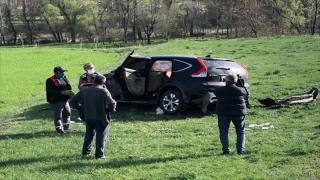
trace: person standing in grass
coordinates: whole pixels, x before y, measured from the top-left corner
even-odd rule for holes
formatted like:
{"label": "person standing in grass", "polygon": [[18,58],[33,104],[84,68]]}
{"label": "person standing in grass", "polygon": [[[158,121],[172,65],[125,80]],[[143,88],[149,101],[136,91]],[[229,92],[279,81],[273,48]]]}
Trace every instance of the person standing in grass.
{"label": "person standing in grass", "polygon": [[[86,87],[89,87],[93,85],[94,84],[94,80],[97,75],[101,75],[95,71],[95,65],[94,67],[93,63],[89,62],[90,63],[85,63],[83,66],[85,73],[82,74],[79,78],[78,85],[78,89],[80,90]],[[79,118],[77,118],[81,121],[83,121],[83,112],[81,102],[79,102],[78,109],[77,107],[79,114]]]}
{"label": "person standing in grass", "polygon": [[83,65],[83,70],[84,68],[85,73],[80,76],[78,85],[78,89],[80,90],[86,87],[92,86],[94,84],[94,80],[97,75],[99,75],[100,74],[95,71],[95,66],[91,63],[87,63]]}
{"label": "person standing in grass", "polygon": [[49,102],[52,110],[53,112],[53,116],[55,128],[57,132],[62,134],[63,133],[70,128],[70,120],[71,112],[70,107],[68,101],[74,94],[71,90],[72,89],[70,84],[64,73],[68,71],[61,67],[62,66],[58,66],[53,69],[54,74],[46,80],[46,94],[47,102]]}
{"label": "person standing in grass", "polygon": [[238,79],[237,75],[226,75],[225,80],[226,86],[218,88],[213,92],[217,98],[216,109],[216,113],[218,116],[218,123],[219,131],[220,135],[219,135],[222,146],[222,150],[224,155],[230,154],[228,134],[229,128],[231,122],[234,124],[236,132],[237,137],[236,144],[237,154],[245,154],[245,116],[247,111],[245,101],[248,97],[247,93],[246,93],[245,89],[235,86]]}
{"label": "person standing in grass", "polygon": [[94,80],[94,85],[81,90],[74,96],[70,100],[70,105],[76,108],[78,107],[78,103],[81,102],[83,107],[83,113],[86,127],[86,131],[82,150],[82,154],[84,157],[88,157],[91,151],[92,142],[95,135],[96,143],[95,158],[105,158],[104,151],[105,143],[108,137],[109,129],[111,121],[110,112],[116,112],[116,101],[112,97],[110,93],[107,89],[103,87],[106,82],[106,78],[101,75],[97,75]]}

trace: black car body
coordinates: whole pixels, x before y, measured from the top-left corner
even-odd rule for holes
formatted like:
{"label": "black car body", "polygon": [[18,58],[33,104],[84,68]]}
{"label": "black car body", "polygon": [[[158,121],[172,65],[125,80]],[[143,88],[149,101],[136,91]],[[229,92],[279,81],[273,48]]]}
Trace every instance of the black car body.
{"label": "black car body", "polygon": [[107,78],[107,87],[115,100],[119,103],[140,103],[155,104],[159,105],[165,114],[176,114],[180,112],[184,112],[190,104],[202,104],[202,112],[206,112],[207,104],[214,102],[215,97],[212,91],[218,87],[225,86],[224,77],[228,74],[236,74],[240,77],[237,85],[246,89],[249,95],[248,72],[245,67],[233,60],[219,58],[203,57],[173,55],[133,56],[133,50],[130,54],[118,68],[111,72],[105,75]]}

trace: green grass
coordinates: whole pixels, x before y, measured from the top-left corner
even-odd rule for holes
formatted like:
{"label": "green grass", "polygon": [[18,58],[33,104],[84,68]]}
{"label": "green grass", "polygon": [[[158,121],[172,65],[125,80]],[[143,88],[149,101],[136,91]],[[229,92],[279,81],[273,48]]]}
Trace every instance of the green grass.
{"label": "green grass", "polygon": [[81,49],[80,50],[74,49],[63,49],[41,48],[5,48],[0,50],[0,75],[1,87],[0,94],[1,92],[0,103],[0,117],[4,114],[3,112],[21,107],[16,104],[27,103],[27,105],[33,104],[31,101],[33,97],[39,97],[39,95],[44,96],[45,84],[45,80],[53,74],[53,68],[59,65],[67,69],[66,75],[69,79],[74,81],[74,89],[77,90],[76,81],[75,81],[83,72],[83,64],[87,62],[92,62],[97,68],[97,70],[105,71],[111,65],[115,66],[118,62],[119,58],[118,59],[119,54],[112,52],[105,52]]}
{"label": "green grass", "polygon": [[[131,47],[120,49],[105,49],[98,51],[85,49],[49,48],[22,48],[0,49],[0,76],[1,80],[0,99],[0,179],[162,179],[177,180],[198,179],[320,179],[320,147],[320,129],[315,127],[320,125],[320,106],[318,101],[305,105],[296,105],[291,107],[272,110],[260,106],[257,100],[268,97],[280,98],[303,93],[314,87],[320,88],[320,38],[316,36],[221,40],[212,39],[200,40],[193,38],[185,40],[172,40],[168,43],[153,46]],[[113,114],[114,120],[105,151],[108,156],[107,160],[82,159],[80,155],[84,132],[84,124],[72,124],[72,130],[63,136],[55,134],[51,111],[42,109],[48,107],[45,101],[44,83],[46,78],[52,74],[52,68],[59,64],[69,69],[67,75],[72,82],[75,90],[78,77],[83,71],[81,65],[86,62],[93,62],[101,73],[105,73],[117,66],[131,49],[136,49],[137,54],[143,55],[152,54],[182,54],[203,56],[209,54],[215,57],[224,57],[234,59],[248,67],[252,108],[248,109],[247,124],[258,124],[268,122],[275,126],[275,129],[264,130],[256,128],[248,128],[246,146],[250,154],[242,156],[235,155],[227,156],[220,156],[221,150],[217,125],[217,119],[212,106],[207,114],[201,114],[199,108],[192,108],[186,114],[177,116],[155,115],[155,107],[141,106],[119,106],[117,112]],[[234,152],[235,133],[231,126],[230,135],[230,146]],[[72,120],[77,117],[77,113],[73,112]]]}

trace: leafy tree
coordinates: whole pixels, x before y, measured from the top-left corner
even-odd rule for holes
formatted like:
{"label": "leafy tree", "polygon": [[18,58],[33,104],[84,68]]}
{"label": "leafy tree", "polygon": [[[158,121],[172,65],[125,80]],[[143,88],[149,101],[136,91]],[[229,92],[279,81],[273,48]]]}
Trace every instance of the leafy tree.
{"label": "leafy tree", "polygon": [[155,4],[141,4],[138,9],[140,10],[137,12],[138,16],[137,23],[147,36],[147,44],[150,44],[151,42],[150,38],[154,31],[154,28],[158,17],[157,12],[159,11],[159,7]]}
{"label": "leafy tree", "polygon": [[320,1],[318,0],[302,0],[302,3],[304,7],[304,12],[306,20],[306,28],[310,33],[310,34],[314,35],[316,31],[316,29],[319,24],[320,15],[319,11],[320,7]]}
{"label": "leafy tree", "polygon": [[124,39],[123,39],[126,44],[127,42],[127,38],[128,28],[132,12],[133,0],[116,0],[116,3],[120,10],[121,14],[122,24],[123,30],[124,36],[123,34]]}
{"label": "leafy tree", "polygon": [[297,31],[300,35],[302,26],[305,22],[305,17],[303,13],[303,6],[301,1],[299,0],[285,0],[287,1],[279,0],[266,0],[266,3],[285,20],[284,23],[292,25]]}
{"label": "leafy tree", "polygon": [[63,25],[60,16],[60,11],[58,7],[54,6],[51,4],[47,4],[41,9],[42,11],[42,16],[41,16],[46,24],[48,25],[50,31],[54,38],[57,42],[63,42],[63,34],[62,36],[63,29]]}
{"label": "leafy tree", "polygon": [[66,26],[70,34],[71,42],[76,42],[76,36],[78,32],[80,26],[78,26],[80,16],[85,15],[88,13],[86,12],[91,12],[93,7],[94,1],[82,0],[51,0],[51,4],[59,8],[61,14],[64,18]]}
{"label": "leafy tree", "polygon": [[171,8],[165,7],[167,8],[161,8],[163,9],[159,10],[158,21],[155,27],[156,30],[157,28],[157,32],[159,32],[163,35],[167,42],[168,41],[169,41],[170,36],[177,28],[177,9],[173,8],[169,9]]}

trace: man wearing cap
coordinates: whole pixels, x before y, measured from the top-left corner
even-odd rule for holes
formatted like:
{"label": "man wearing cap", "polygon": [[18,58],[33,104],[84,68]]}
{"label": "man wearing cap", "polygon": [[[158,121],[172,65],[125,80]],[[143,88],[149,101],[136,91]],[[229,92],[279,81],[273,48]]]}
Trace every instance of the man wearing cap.
{"label": "man wearing cap", "polygon": [[[92,86],[94,84],[94,80],[97,75],[99,75],[100,74],[95,71],[95,65],[94,67],[93,63],[89,62],[90,63],[85,63],[83,66],[83,68],[86,72],[80,76],[78,85],[78,89],[80,90],[86,87]],[[79,116],[81,117],[77,118],[82,121],[84,120],[83,113],[83,109],[81,103],[82,102],[79,102],[79,106],[77,108],[79,112]]]}
{"label": "man wearing cap", "polygon": [[64,74],[67,70],[66,70],[60,66],[58,66],[53,69],[54,75],[50,77],[46,80],[46,94],[47,102],[49,102],[52,110],[53,112],[53,116],[55,128],[57,132],[62,134],[63,133],[70,128],[70,120],[71,112],[70,107],[68,101],[74,94],[71,90],[71,86],[69,82]]}
{"label": "man wearing cap", "polygon": [[80,76],[78,86],[79,90],[80,90],[86,87],[92,86],[94,83],[94,78],[98,75],[100,74],[95,71],[95,66],[91,63],[87,63],[83,65],[83,68],[86,72]]}

